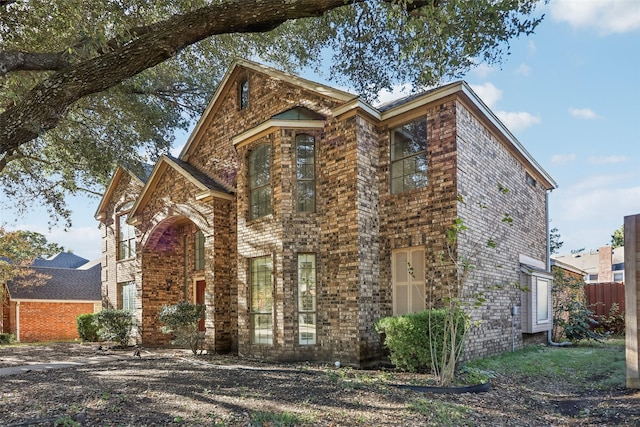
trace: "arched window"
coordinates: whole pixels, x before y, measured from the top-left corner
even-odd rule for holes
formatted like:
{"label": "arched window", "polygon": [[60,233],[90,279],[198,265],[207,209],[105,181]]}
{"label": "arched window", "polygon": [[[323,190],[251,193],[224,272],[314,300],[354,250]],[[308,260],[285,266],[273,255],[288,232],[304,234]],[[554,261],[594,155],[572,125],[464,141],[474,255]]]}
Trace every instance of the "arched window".
{"label": "arched window", "polygon": [[296,207],[298,212],[315,212],[315,194],[316,190],[315,185],[315,140],[312,135],[304,134],[296,135],[296,178],[297,182],[296,189]]}
{"label": "arched window", "polygon": [[269,144],[261,144],[254,149],[249,155],[249,213],[250,219],[258,218],[267,215],[271,213],[271,192],[270,171],[271,161]]}

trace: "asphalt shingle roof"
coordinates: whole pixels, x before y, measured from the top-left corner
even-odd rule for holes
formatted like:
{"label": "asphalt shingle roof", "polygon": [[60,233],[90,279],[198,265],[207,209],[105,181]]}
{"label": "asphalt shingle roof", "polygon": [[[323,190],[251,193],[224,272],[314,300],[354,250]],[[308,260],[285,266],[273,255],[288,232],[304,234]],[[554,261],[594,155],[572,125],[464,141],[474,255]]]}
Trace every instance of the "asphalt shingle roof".
{"label": "asphalt shingle roof", "polygon": [[69,252],[62,252],[50,258],[46,259],[38,258],[34,260],[32,265],[35,267],[64,268],[78,268],[90,261],[86,259]]}
{"label": "asphalt shingle roof", "polygon": [[11,299],[62,300],[101,301],[101,265],[97,263],[89,268],[82,269],[37,267],[30,268],[34,272],[29,275],[9,281],[7,285]]}

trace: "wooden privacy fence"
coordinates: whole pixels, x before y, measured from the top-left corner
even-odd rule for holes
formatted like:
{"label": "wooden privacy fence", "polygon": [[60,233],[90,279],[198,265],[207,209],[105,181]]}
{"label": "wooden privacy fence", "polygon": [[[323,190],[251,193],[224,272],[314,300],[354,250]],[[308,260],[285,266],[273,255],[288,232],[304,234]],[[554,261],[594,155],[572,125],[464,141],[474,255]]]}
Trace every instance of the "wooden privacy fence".
{"label": "wooden privacy fence", "polygon": [[586,284],[584,288],[588,307],[597,315],[608,315],[612,304],[617,302],[620,312],[625,312],[625,288],[623,283],[612,282],[614,283],[606,283]]}

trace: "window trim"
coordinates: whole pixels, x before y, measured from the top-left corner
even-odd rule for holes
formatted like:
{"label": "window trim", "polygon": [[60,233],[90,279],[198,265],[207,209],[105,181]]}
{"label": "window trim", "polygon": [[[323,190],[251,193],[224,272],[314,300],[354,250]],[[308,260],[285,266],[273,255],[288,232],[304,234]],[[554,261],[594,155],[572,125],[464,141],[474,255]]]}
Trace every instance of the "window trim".
{"label": "window trim", "polygon": [[[391,261],[392,309],[393,316],[397,316],[426,310],[426,267],[425,258],[426,248],[423,246],[416,246],[393,249],[391,252]],[[407,253],[407,281],[401,281],[397,276],[397,255],[403,252]],[[422,277],[416,277],[414,273],[415,269],[411,264],[414,252],[421,252],[422,270]],[[398,305],[399,303],[399,286],[407,286],[407,291],[406,312],[400,312]],[[413,296],[414,286],[418,288],[417,291],[422,293],[422,301],[413,301]]]}
{"label": "window trim", "polygon": [[[116,261],[123,261],[133,259],[136,257],[136,238],[135,227],[127,223],[129,210],[123,211],[116,214]],[[121,239],[123,223],[127,232],[127,238]],[[125,207],[129,206],[128,202]]]}
{"label": "window trim", "polygon": [[[250,341],[252,345],[273,345],[274,327],[274,293],[273,260],[272,255],[267,255],[249,259],[249,291]],[[270,335],[264,336],[256,334],[256,319],[261,317],[269,317]],[[258,267],[257,262],[265,262],[264,266],[268,266],[268,284],[256,284],[255,281],[261,272],[257,270]],[[269,310],[257,308],[254,302],[254,297],[264,297],[266,301],[262,304],[270,308]],[[254,284],[257,286],[263,285],[263,289],[254,288]],[[256,296],[260,291],[263,295]]]}
{"label": "window trim", "polygon": [[[271,199],[272,195],[271,186],[271,171],[272,167],[271,150],[271,143],[262,143],[255,146],[248,154],[248,190],[249,219],[252,220],[267,216],[272,213],[272,206]],[[261,185],[253,185],[252,182],[253,181],[252,177],[258,174],[257,173],[253,173],[255,161],[255,157],[260,149],[267,149],[268,152],[264,159],[268,161],[268,176],[265,183]],[[259,190],[268,190],[268,197],[265,198],[264,207],[260,202],[253,204],[254,195],[259,196]],[[264,211],[260,208],[263,207]]]}
{"label": "window trim", "polygon": [[[118,305],[119,309],[128,311],[135,314],[136,294],[137,290],[135,281],[127,281],[125,282],[120,282],[117,284],[118,296]],[[125,287],[127,290],[127,296],[126,300],[128,301],[127,307],[125,307]]]}
{"label": "window trim", "polygon": [[[295,163],[296,185],[295,204],[296,212],[301,213],[315,213],[316,211],[316,140],[315,136],[307,133],[300,133],[295,136]],[[298,152],[299,142],[304,138],[311,142],[311,148],[313,155],[313,165],[312,169],[313,173],[313,178],[300,178],[300,174],[299,165],[300,167]],[[300,199],[299,195],[300,193],[301,183],[311,183],[313,189],[312,206],[310,209],[300,209]],[[310,164],[305,162],[304,166],[308,166]]]}
{"label": "window trim", "polygon": [[204,270],[205,258],[204,253],[205,249],[205,245],[206,239],[203,232],[201,230],[197,230],[194,234],[194,271],[200,271]]}
{"label": "window trim", "polygon": [[[316,253],[305,252],[303,253],[298,253],[297,260],[297,297],[298,319],[298,345],[305,346],[316,345],[318,341],[318,335],[317,312],[318,303],[317,258]],[[307,287],[307,291],[311,296],[312,307],[305,310],[302,293],[303,291],[303,267],[300,262],[309,262],[306,257],[312,257],[312,266],[313,284]],[[302,331],[303,317],[312,316],[313,321],[312,326]],[[312,334],[313,338],[309,338],[303,339],[303,334]],[[312,284],[309,280],[308,284]]]}
{"label": "window trim", "polygon": [[238,85],[238,104],[239,110],[246,110],[249,105],[249,94],[250,88],[249,79],[246,77],[239,80]]}
{"label": "window trim", "polygon": [[[422,116],[415,119],[389,129],[389,189],[391,194],[399,194],[427,187],[428,185],[428,168],[428,147],[427,116]],[[404,155],[398,158],[394,158],[394,152],[396,138],[395,137],[397,130],[406,126],[423,121],[425,130],[424,137],[425,138],[423,150],[413,152],[408,155]],[[409,188],[405,188],[405,178],[408,176],[416,176],[420,175],[416,172],[409,174],[404,174],[404,162],[410,159],[416,159],[424,155],[425,168],[424,171],[425,181],[423,185],[416,186]],[[394,165],[402,163],[403,169],[403,174],[399,177],[394,177]],[[394,179],[397,179],[402,177],[402,185],[400,189],[394,189]]]}

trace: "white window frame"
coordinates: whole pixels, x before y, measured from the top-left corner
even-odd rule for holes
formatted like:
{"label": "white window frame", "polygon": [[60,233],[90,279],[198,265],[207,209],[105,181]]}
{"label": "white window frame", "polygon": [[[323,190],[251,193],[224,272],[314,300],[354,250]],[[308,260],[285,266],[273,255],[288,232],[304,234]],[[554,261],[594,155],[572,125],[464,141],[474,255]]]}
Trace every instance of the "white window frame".
{"label": "white window frame", "polygon": [[298,274],[298,341],[300,345],[315,345],[317,341],[317,266],[315,253],[300,253],[298,256],[297,268]]}
{"label": "white window frame", "polygon": [[119,309],[135,313],[136,293],[136,286],[135,281],[130,281],[126,282],[122,282],[118,283]]}

